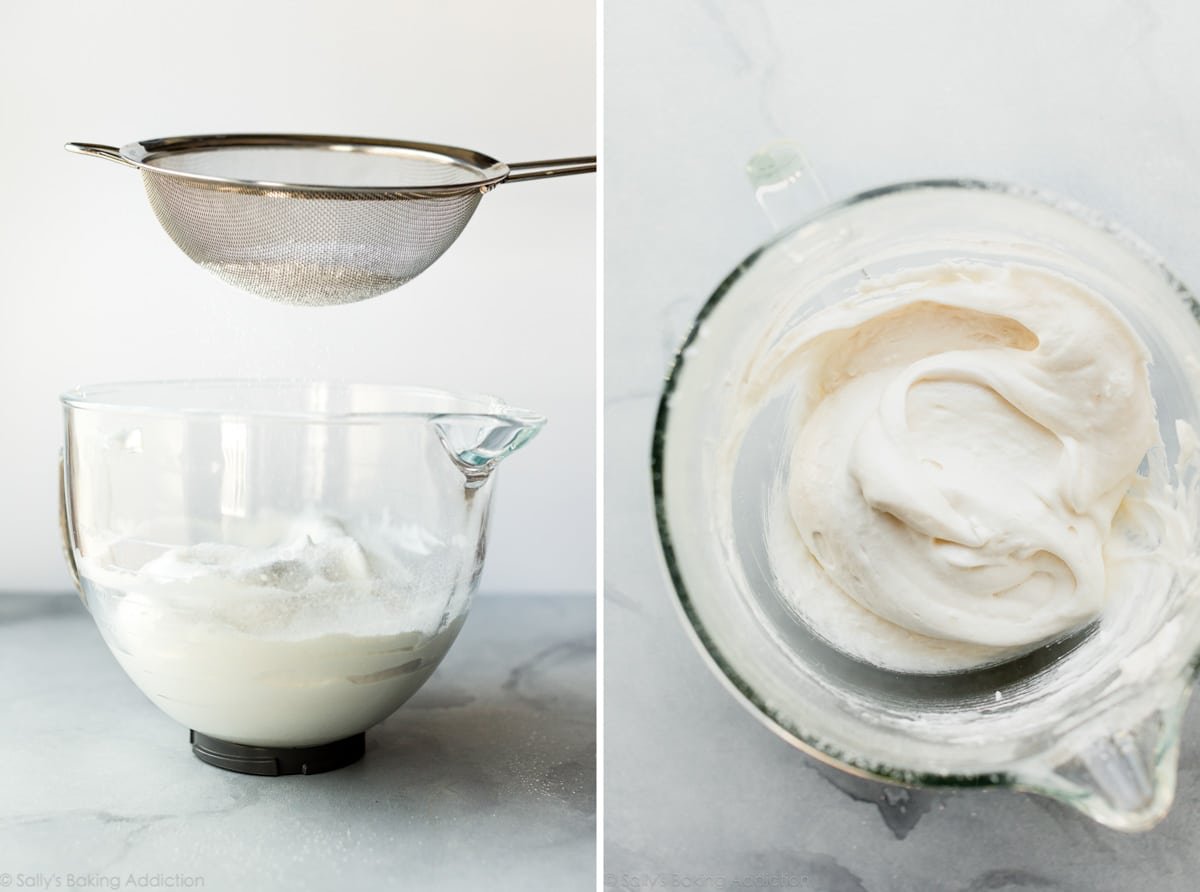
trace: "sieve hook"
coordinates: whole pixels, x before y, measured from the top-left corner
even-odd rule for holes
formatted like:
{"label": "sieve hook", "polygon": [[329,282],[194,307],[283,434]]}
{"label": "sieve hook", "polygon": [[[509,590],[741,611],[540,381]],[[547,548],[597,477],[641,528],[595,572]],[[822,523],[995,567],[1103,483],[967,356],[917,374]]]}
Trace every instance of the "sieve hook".
{"label": "sieve hook", "polygon": [[80,154],[97,157],[120,163],[126,166],[137,167],[137,165],[123,157],[118,148],[101,144],[78,142],[72,142],[65,145],[66,150]]}

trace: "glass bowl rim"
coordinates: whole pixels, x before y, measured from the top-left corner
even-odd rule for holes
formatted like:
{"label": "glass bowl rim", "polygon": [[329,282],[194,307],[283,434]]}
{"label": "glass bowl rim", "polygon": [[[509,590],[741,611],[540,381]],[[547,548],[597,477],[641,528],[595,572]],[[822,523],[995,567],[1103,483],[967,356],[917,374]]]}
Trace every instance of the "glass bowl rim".
{"label": "glass bowl rim", "polygon": [[[482,393],[457,393],[440,389],[380,382],[294,378],[230,378],[191,378],[104,382],[74,387],[60,394],[60,402],[67,409],[174,418],[247,418],[324,423],[345,422],[375,423],[404,419],[431,420],[452,417],[483,417],[513,422],[524,426],[541,427],[547,419],[538,413],[509,405],[497,397]],[[151,389],[178,389],[181,396],[197,391],[269,388],[294,390],[323,387],[346,391],[357,389],[382,391],[404,403],[412,403],[414,407],[364,411],[338,411],[228,408],[212,406],[167,405],[162,399],[121,399],[116,394],[134,396]],[[441,406],[418,406],[421,401],[445,404]]]}

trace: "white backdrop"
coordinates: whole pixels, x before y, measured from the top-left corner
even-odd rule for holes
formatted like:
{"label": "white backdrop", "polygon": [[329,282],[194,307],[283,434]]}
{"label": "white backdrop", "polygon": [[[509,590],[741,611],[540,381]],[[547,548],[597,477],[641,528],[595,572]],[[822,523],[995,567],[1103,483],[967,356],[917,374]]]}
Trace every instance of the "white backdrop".
{"label": "white backdrop", "polygon": [[396,292],[357,305],[315,309],[280,306],[235,290],[193,265],[160,230],[134,172],[62,151],[70,139],[118,144],[145,138],[192,133],[263,131],[350,134],[441,142],[472,148],[506,161],[590,154],[595,146],[595,8],[593,3],[516,0],[507,3],[283,0],[145,4],[111,0],[101,3],[4,4],[0,9],[0,82],[3,95],[0,236],[0,401],[4,414],[0,452],[0,590],[61,591],[68,585],[57,542],[55,458],[61,434],[57,394],[72,385],[112,380],[182,377],[267,376],[373,380],[493,393],[549,416],[547,429],[501,471],[484,591],[592,591],[595,571],[595,177],[585,176],[501,187],[487,196],[459,242],[425,274]]}

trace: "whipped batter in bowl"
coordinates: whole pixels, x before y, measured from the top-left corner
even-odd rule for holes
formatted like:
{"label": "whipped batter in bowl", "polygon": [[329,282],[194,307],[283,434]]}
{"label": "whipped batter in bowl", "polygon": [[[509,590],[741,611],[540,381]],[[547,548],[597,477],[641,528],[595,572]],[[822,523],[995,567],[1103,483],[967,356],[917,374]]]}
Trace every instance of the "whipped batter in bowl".
{"label": "whipped batter in bowl", "polygon": [[891,186],[834,206],[750,255],[708,301],[675,364],[660,405],[654,448],[655,491],[664,557],[688,625],[720,676],[766,724],[812,754],[852,771],[908,784],[1004,784],[1047,792],[1116,827],[1145,828],[1163,815],[1172,798],[1178,725],[1200,647],[1195,433],[1200,417],[1200,318],[1195,301],[1140,243],[1076,206],[1003,185],[949,181]]}
{"label": "whipped batter in bowl", "polygon": [[255,543],[207,542],[170,548],[136,569],[123,569],[112,548],[95,550],[77,563],[81,583],[101,634],[124,670],[157,706],[182,724],[218,738],[254,746],[306,747],[340,739],[381,722],[417,691],[439,665],[465,620],[471,596],[462,550],[419,529],[376,524],[350,524],[311,512],[296,517],[263,515],[240,541]]}
{"label": "whipped batter in bowl", "polygon": [[746,369],[748,399],[784,384],[795,388],[794,442],[786,473],[786,513],[771,533],[771,557],[794,608],[831,643],[878,666],[914,671],[946,671],[998,660],[1075,630],[1098,617],[1108,598],[1110,539],[1126,535],[1116,518],[1148,450],[1159,440],[1147,367],[1150,355],[1128,323],[1101,296],[1064,276],[1031,266],[944,262],[862,281],[853,295],[790,329]]}

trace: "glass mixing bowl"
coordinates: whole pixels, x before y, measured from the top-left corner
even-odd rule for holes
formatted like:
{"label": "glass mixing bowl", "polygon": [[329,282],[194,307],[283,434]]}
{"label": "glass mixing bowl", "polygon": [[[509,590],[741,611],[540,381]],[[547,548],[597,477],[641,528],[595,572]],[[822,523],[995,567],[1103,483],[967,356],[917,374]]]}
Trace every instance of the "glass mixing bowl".
{"label": "glass mixing bowl", "polygon": [[349,763],[363,754],[363,731],[389,716],[431,676],[463,624],[481,571],[496,467],[542,428],[544,418],[488,398],[393,386],[266,381],[179,381],[92,386],[64,393],[65,443],[62,460],[62,513],[67,561],[105,642],[131,679],[164,712],[192,729],[195,754],[220,767],[260,774],[312,773]]}
{"label": "glass mixing bowl", "polygon": [[1191,467],[1192,441],[1174,422],[1200,425],[1200,306],[1145,246],[1100,218],[1069,203],[1016,187],[972,181],[937,181],[888,186],[833,205],[753,253],[724,281],[703,308],[670,373],[659,408],[652,463],[659,531],[665,561],[689,628],[726,685],[768,726],[802,750],[847,771],[895,783],[952,786],[1004,785],[1048,794],[1115,828],[1149,828],[1167,812],[1173,796],[1180,723],[1200,650],[1195,561],[1188,557],[1162,569],[1161,596],[1107,612],[1087,629],[1006,664],[956,674],[916,675],[887,671],[849,657],[825,643],[789,609],[767,545],[769,507],[786,478],[789,406],[795,394],[782,388],[766,401],[743,435],[732,440],[734,393],[751,354],[800,320],[845,297],[863,277],[953,259],[1036,265],[1079,280],[1112,301],[1140,334],[1152,354],[1151,383],[1165,449],[1153,451],[1143,467],[1172,479],[1188,521],[1190,554],[1200,525]]}

